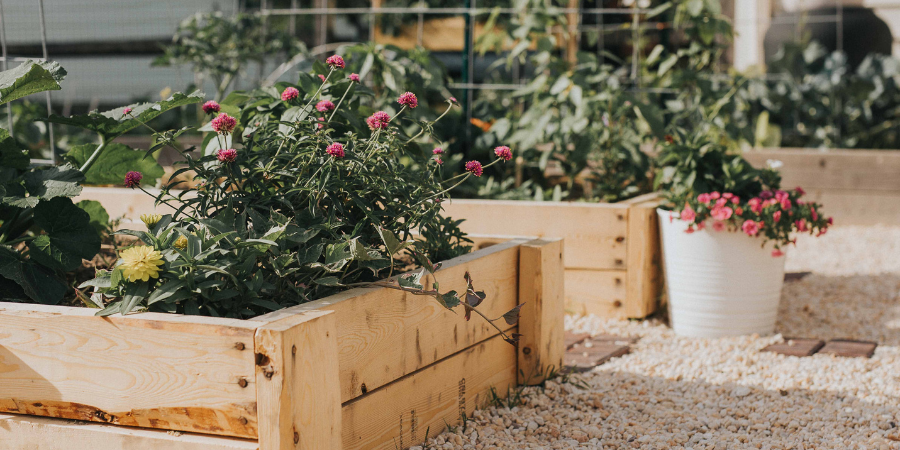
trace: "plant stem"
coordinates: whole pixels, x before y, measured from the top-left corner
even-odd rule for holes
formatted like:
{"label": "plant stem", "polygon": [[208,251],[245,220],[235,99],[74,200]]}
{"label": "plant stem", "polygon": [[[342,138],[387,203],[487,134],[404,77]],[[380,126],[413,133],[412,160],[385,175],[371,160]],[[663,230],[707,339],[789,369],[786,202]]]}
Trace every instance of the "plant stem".
{"label": "plant stem", "polygon": [[99,156],[105,148],[107,143],[104,135],[100,133],[100,143],[98,146],[88,159],[82,166],[79,170],[84,175],[96,161]]}
{"label": "plant stem", "polygon": [[[432,122],[432,125],[438,122],[439,121],[452,109],[453,105],[451,102],[448,106],[447,110],[443,113],[436,119]],[[414,136],[407,141],[407,143],[411,142],[423,134],[425,129],[426,128],[422,127],[419,133]]]}
{"label": "plant stem", "polygon": [[353,83],[351,81],[351,83],[345,91],[335,108],[331,114],[328,119],[329,123],[331,121],[347,95],[352,87],[353,87]]}

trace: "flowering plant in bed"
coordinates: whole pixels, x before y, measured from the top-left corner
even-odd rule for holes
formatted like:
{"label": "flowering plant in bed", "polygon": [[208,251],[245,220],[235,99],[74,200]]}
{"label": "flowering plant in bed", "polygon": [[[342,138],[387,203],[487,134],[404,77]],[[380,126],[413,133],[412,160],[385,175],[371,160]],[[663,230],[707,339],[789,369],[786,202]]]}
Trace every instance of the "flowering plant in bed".
{"label": "flowering plant in bed", "polygon": [[[440,163],[434,156],[433,121],[418,122],[418,131],[410,137],[399,125],[408,110],[419,107],[415,93],[403,93],[390,111],[375,111],[366,106],[373,93],[343,69],[345,62],[338,55],[315,67],[316,74],[301,73],[297,85],[280,84],[247,92],[234,92],[219,104],[205,106],[211,120],[200,130],[208,132],[201,154],[184,152],[185,165],[172,176],[188,171],[196,173],[196,188],[183,189],[179,184],[165,185],[155,199],[176,210],[170,215],[144,217],[147,230],[124,230],[140,242],[122,252],[117,266],[84,285],[95,288],[91,297],[104,315],[142,310],[247,318],[319,298],[356,286],[380,286],[431,297],[449,309],[463,304],[467,318],[485,298],[467,274],[467,292],[444,291],[437,283],[426,287],[421,280],[440,266],[431,260],[467,253],[464,236],[453,230],[458,223],[441,218],[441,201],[447,197],[451,180],[441,180]],[[173,132],[157,132],[155,138],[163,146],[175,139]],[[143,190],[137,173],[126,176],[126,186]],[[416,231],[427,230],[428,241],[413,241]],[[414,272],[391,279],[401,268],[418,267]],[[515,324],[518,307],[501,318]],[[444,114],[456,105],[450,99],[442,109]]]}
{"label": "flowering plant in bed", "polygon": [[822,214],[821,205],[803,200],[803,189],[786,190],[781,188],[779,174],[772,168],[754,168],[739,155],[729,153],[726,147],[703,132],[689,136],[681,135],[668,139],[659,156],[660,171],[656,180],[657,187],[663,190],[667,202],[659,212],[671,322],[677,334],[700,337],[713,337],[756,333],[767,334],[774,330],[784,275],[784,252],[787,246],[796,243],[796,233],[824,234],[833,221]]}

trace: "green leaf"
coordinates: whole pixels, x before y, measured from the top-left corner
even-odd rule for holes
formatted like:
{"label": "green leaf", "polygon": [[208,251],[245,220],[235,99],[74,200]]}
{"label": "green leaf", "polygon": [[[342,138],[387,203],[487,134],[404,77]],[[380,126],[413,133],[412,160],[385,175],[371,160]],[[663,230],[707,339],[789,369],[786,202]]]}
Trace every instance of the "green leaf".
{"label": "green leaf", "polygon": [[88,213],[91,225],[99,235],[109,227],[109,216],[106,210],[99,202],[92,200],[84,200],[77,203],[76,206]]}
{"label": "green leaf", "polygon": [[412,241],[408,241],[401,243],[394,233],[381,227],[376,227],[376,229],[381,238],[384,243],[389,255],[394,255],[414,242]]}
{"label": "green leaf", "polygon": [[49,168],[40,170],[34,170],[27,173],[24,178],[26,190],[30,193],[32,197],[36,197],[47,200],[59,197],[73,197],[81,194],[82,188],[79,184],[84,178],[81,172],[71,167],[65,166],[54,166]]}
{"label": "green leaf", "polygon": [[139,282],[137,283],[132,283],[127,285],[121,302],[121,307],[119,312],[123,315],[126,315],[139,305],[148,296],[149,290],[149,282]]}
{"label": "green leaf", "polygon": [[[167,100],[153,103],[141,103],[125,106],[101,113],[95,111],[88,114],[68,117],[52,115],[48,118],[50,122],[75,126],[96,132],[104,136],[108,141],[144,124],[171,109],[204,101],[204,93],[196,91],[188,95],[176,93]],[[132,111],[126,116],[124,112],[127,107]]]}
{"label": "green leaf", "polygon": [[70,198],[56,198],[49,201],[42,201],[34,209],[34,223],[47,233],[40,235],[29,243],[30,256],[32,260],[52,269],[67,271],[73,270],[79,267],[84,259],[91,259],[100,250],[100,238],[92,226],[89,214],[73,204]]}
{"label": "green leaf", "polygon": [[325,286],[341,286],[340,280],[336,277],[332,276],[327,276],[329,277],[324,277],[314,280],[314,284]]}
{"label": "green leaf", "polygon": [[36,93],[51,90],[60,90],[59,82],[66,76],[66,71],[55,62],[41,62],[28,61],[13,69],[0,72],[0,105]]}
{"label": "green leaf", "polygon": [[421,283],[421,280],[425,273],[425,268],[421,268],[407,274],[402,275],[397,278],[398,284],[402,287],[417,289],[422,289],[423,287]]}
{"label": "green leaf", "polygon": [[21,287],[27,296],[38,303],[47,304],[58,304],[62,299],[66,291],[66,284],[50,270],[32,262],[21,260],[18,254],[6,247],[0,246],[0,277],[13,281]]}
{"label": "green leaf", "polygon": [[7,130],[0,128],[0,166],[23,170],[27,168],[29,164],[29,158],[26,152],[18,146],[17,142],[10,136]]}
{"label": "green leaf", "polygon": [[160,286],[151,293],[147,299],[147,304],[150,305],[157,302],[165,300],[174,295],[185,285],[185,281],[168,281]]}
{"label": "green leaf", "polygon": [[[143,176],[142,184],[153,185],[158,179],[164,175],[164,170],[153,157],[148,157],[144,151],[136,150],[119,143],[109,143],[93,164],[87,171],[83,184],[106,185],[122,185],[125,175],[130,171],[142,172]],[[84,144],[73,147],[65,156],[74,166],[81,167],[98,147],[94,144]]]}
{"label": "green leaf", "polygon": [[457,306],[461,303],[456,291],[450,291],[444,294],[438,294],[438,299],[441,304],[447,308],[451,309]]}

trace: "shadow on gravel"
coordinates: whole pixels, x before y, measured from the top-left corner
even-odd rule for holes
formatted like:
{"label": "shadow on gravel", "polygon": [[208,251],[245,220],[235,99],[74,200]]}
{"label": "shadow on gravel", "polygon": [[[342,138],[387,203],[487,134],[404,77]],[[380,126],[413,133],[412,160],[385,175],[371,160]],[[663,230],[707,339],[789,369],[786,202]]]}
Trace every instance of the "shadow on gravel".
{"label": "shadow on gravel", "polygon": [[786,337],[805,337],[822,339],[843,338],[874,341],[882,345],[900,346],[900,275],[891,274],[842,276],[829,276],[813,274],[798,280],[785,282],[775,331]]}

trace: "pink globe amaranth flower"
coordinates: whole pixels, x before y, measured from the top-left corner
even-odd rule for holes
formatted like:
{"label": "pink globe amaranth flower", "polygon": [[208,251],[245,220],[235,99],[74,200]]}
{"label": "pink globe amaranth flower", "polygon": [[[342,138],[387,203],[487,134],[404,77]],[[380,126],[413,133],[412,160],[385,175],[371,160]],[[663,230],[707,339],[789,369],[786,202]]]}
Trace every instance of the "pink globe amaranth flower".
{"label": "pink globe amaranth flower", "polygon": [[691,206],[686,204],[684,208],[680,214],[680,220],[688,222],[693,222],[696,217],[696,213],[691,207]]}
{"label": "pink globe amaranth flower", "polygon": [[320,100],[316,105],[316,109],[320,112],[325,112],[333,110],[335,107],[334,103],[328,100]]}
{"label": "pink globe amaranth flower", "polygon": [[299,97],[299,90],[293,87],[287,87],[282,93],[280,98],[284,101],[288,101],[293,100]]}
{"label": "pink globe amaranth flower", "polygon": [[130,114],[133,110],[133,109],[129,107],[125,107],[123,111],[123,116],[126,115]]}
{"label": "pink globe amaranth flower", "polygon": [[784,254],[781,250],[776,248],[772,252],[772,257],[780,257],[784,255]]}
{"label": "pink globe amaranth flower", "polygon": [[724,222],[716,221],[714,221],[712,227],[715,231],[719,232],[724,231],[726,227]]}
{"label": "pink globe amaranth flower", "polygon": [[216,133],[229,133],[233,131],[237,124],[236,119],[232,117],[225,113],[221,113],[211,121],[211,125],[213,129]]}
{"label": "pink globe amaranth flower", "polygon": [[774,195],[774,193],[770,191],[765,191],[761,193],[760,193],[759,197],[763,199],[769,199],[773,197]]}
{"label": "pink globe amaranth flower", "polygon": [[710,199],[713,200],[718,200],[721,196],[721,195],[718,191],[710,193]]}
{"label": "pink globe amaranth flower", "polygon": [[709,203],[711,199],[709,194],[705,193],[698,195],[697,200],[701,203],[705,204]]}
{"label": "pink globe amaranth flower", "polygon": [[382,129],[387,128],[391,118],[386,112],[382,111],[378,111],[365,120],[367,124],[371,130]]}
{"label": "pink globe amaranth flower", "polygon": [[727,199],[731,199],[734,195],[735,194],[729,193],[723,193],[721,196],[722,198]]}
{"label": "pink globe amaranth flower", "polygon": [[326,81],[326,77],[324,75],[320,74],[318,76],[323,83]]}
{"label": "pink globe amaranth flower", "polygon": [[717,200],[714,207],[721,207],[725,206],[728,202],[728,198],[722,197]]}
{"label": "pink globe amaranth flower", "polygon": [[[317,129],[322,129],[325,127],[324,124],[320,123],[318,124],[317,125]],[[318,120],[320,122],[324,122],[325,120],[325,118],[323,117],[319,117]]]}
{"label": "pink globe amaranth flower", "polygon": [[332,55],[326,59],[326,64],[330,66],[330,67],[344,69],[345,67],[345,61],[341,56],[337,55]]}
{"label": "pink globe amaranth flower", "polygon": [[358,83],[360,82],[360,78],[358,74],[354,73],[353,72],[350,76],[349,74],[349,78],[352,82],[356,82]]}
{"label": "pink globe amaranth flower", "polygon": [[333,157],[338,158],[343,158],[345,155],[344,146],[340,143],[335,142],[330,145],[326,148],[326,152]]}
{"label": "pink globe amaranth flower", "polygon": [[482,176],[483,172],[483,168],[480,162],[472,160],[474,161],[468,161],[465,165],[465,170],[471,173],[477,177]]}
{"label": "pink globe amaranth flower", "polygon": [[715,220],[723,221],[727,220],[732,217],[734,211],[731,207],[725,206],[720,207],[714,207],[711,211],[711,215]]}
{"label": "pink globe amaranth flower", "polygon": [[802,219],[795,221],[795,225],[798,231],[800,232],[804,232],[809,231],[809,229],[805,220],[806,219]]}
{"label": "pink globe amaranth flower", "polygon": [[737,196],[733,196],[731,199],[732,204],[737,205],[740,203],[740,198]]}
{"label": "pink globe amaranth flower", "polygon": [[739,206],[735,208],[734,213],[739,216],[743,214],[743,208],[739,207]]}
{"label": "pink globe amaranth flower", "polygon": [[207,114],[212,114],[220,112],[221,106],[217,102],[213,101],[206,101],[202,106],[202,110]]}
{"label": "pink globe amaranth flower", "polygon": [[237,157],[237,151],[234,149],[221,149],[216,152],[216,156],[219,161],[225,163],[230,163],[235,161]]}
{"label": "pink globe amaranth flower", "polygon": [[438,157],[439,158],[435,158],[434,160],[438,165],[442,165],[443,164],[443,160],[442,159]]}
{"label": "pink globe amaranth flower", "polygon": [[814,221],[818,221],[818,213],[815,208],[816,207],[811,207],[810,210],[811,216]]}
{"label": "pink globe amaranth flower", "polygon": [[435,155],[440,155],[444,154],[444,150],[442,148],[438,147],[438,148],[433,149],[432,153]]}
{"label": "pink globe amaranth flower", "polygon": [[450,96],[448,100],[452,103],[457,105],[458,101],[455,97]]}
{"label": "pink globe amaranth flower", "polygon": [[747,220],[743,222],[741,227],[743,232],[744,232],[749,236],[755,236],[759,233],[760,229],[760,224],[755,221],[751,220]]}
{"label": "pink globe amaranth flower", "polygon": [[779,222],[782,216],[782,212],[780,211],[775,211],[773,214],[773,218],[774,222]]}
{"label": "pink globe amaranth flower", "polygon": [[494,149],[495,155],[499,158],[505,161],[510,161],[513,156],[511,150],[508,146],[499,146]]}
{"label": "pink globe amaranth flower", "polygon": [[397,102],[402,105],[408,107],[412,109],[417,107],[418,105],[417,97],[411,92],[405,92],[398,98]]}
{"label": "pink globe amaranth flower", "polygon": [[781,200],[780,201],[781,208],[784,210],[789,210],[792,208],[792,204],[789,198],[786,197]]}
{"label": "pink globe amaranth flower", "polygon": [[124,186],[132,189],[140,186],[140,183],[143,177],[142,173],[134,171],[128,171],[124,179]]}
{"label": "pink globe amaranth flower", "polygon": [[799,186],[795,188],[795,192],[799,195],[797,196],[801,196],[805,195],[806,192]]}

